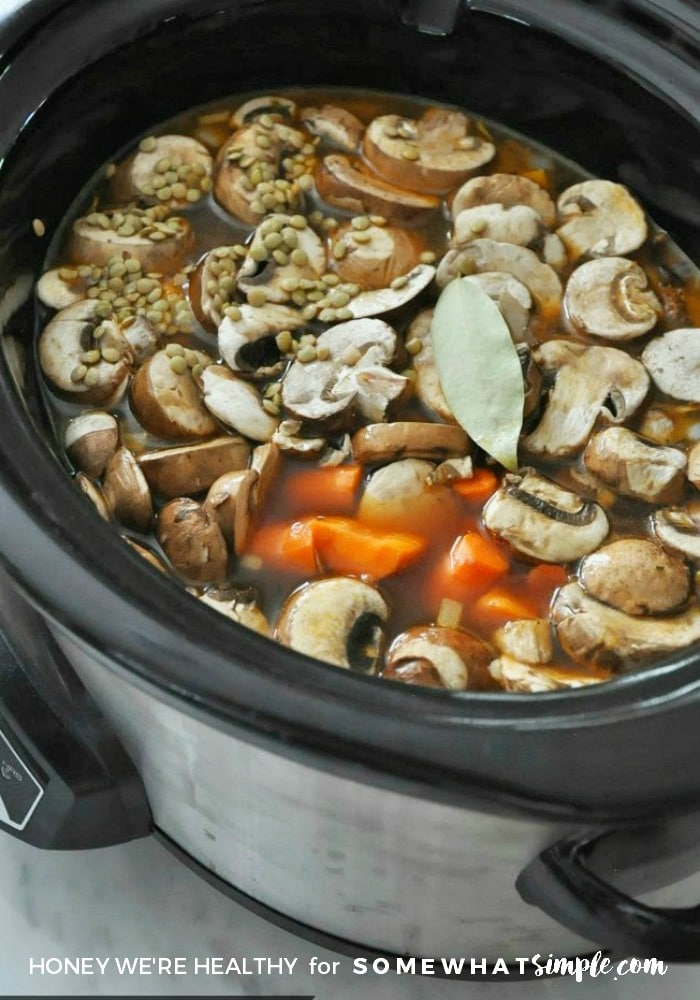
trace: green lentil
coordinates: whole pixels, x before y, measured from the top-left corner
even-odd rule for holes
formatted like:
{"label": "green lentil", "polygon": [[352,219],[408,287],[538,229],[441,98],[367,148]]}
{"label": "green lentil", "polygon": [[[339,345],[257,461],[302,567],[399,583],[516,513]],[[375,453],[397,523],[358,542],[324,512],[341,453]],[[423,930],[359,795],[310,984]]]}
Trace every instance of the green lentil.
{"label": "green lentil", "polygon": [[423,346],[422,341],[418,338],[412,338],[406,342],[406,350],[410,356],[415,356],[421,352]]}
{"label": "green lentil", "polygon": [[316,348],[309,344],[307,344],[300,348],[296,356],[297,360],[303,364],[309,363],[316,360]]}
{"label": "green lentil", "polygon": [[116,363],[122,359],[122,353],[119,349],[112,347],[102,348],[101,355],[102,359],[109,363]]}

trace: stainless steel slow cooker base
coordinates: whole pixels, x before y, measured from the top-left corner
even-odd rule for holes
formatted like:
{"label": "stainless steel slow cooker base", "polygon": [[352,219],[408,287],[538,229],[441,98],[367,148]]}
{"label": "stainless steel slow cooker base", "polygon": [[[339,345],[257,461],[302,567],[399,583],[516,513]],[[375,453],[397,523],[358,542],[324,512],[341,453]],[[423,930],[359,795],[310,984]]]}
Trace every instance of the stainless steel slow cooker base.
{"label": "stainless steel slow cooker base", "polygon": [[[65,634],[57,634],[59,643],[133,759],[144,782],[156,827],[202,866],[248,896],[302,924],[373,950],[426,957],[470,954],[491,961],[537,955],[572,955],[592,951],[596,943],[576,936],[518,897],[513,888],[520,871],[547,846],[565,836],[571,825],[514,818],[463,809],[362,783],[270,752],[213,726],[210,719],[183,712],[93,656]],[[667,906],[686,905],[700,897],[700,872],[660,890],[654,864],[621,874],[626,890],[643,890],[645,902]]]}
{"label": "stainless steel slow cooker base", "polygon": [[491,960],[553,952],[561,956],[590,950],[592,944],[569,933],[537,909],[526,905],[514,895],[515,878],[526,864],[567,829],[555,825],[479,813],[394,792],[318,770],[240,740],[192,714],[185,715],[144,687],[138,687],[61,634],[56,636],[84,684],[105,713],[143,778],[155,825],[205,867],[239,890],[300,922],[378,950],[422,956],[474,954]]}

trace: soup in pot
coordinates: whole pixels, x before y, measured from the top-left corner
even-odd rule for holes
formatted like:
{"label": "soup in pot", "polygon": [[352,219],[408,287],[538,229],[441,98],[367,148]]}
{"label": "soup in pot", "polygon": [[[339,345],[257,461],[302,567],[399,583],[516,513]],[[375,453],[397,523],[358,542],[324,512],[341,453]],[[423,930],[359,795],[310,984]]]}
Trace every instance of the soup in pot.
{"label": "soup in pot", "polygon": [[695,574],[700,545],[700,286],[697,269],[650,219],[632,192],[612,180],[591,177],[574,164],[500,125],[457,109],[385,94],[305,90],[232,99],[188,113],[134,142],[93,178],[54,239],[38,289],[37,357],[56,434],[77,488],[143,557],[230,619],[327,663],[389,680],[455,691],[539,692],[595,684],[700,640]]}

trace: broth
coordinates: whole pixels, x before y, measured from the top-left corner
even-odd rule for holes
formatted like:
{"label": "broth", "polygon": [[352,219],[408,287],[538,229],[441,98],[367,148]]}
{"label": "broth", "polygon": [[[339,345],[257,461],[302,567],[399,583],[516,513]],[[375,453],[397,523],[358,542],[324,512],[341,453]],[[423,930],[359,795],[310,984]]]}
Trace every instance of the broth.
{"label": "broth", "polygon": [[[39,288],[37,350],[49,411],[71,475],[92,502],[144,556],[224,614],[328,662],[385,678],[457,690],[542,691],[595,683],[700,637],[693,571],[700,549],[693,446],[700,436],[700,390],[670,387],[657,352],[665,334],[687,328],[686,341],[700,336],[700,288],[697,270],[622,187],[594,180],[576,165],[501,125],[405,96],[346,91],[290,90],[271,97],[246,94],[185,113],[123,150],[84,189],[53,241]],[[532,390],[519,436],[520,470],[514,475],[459,431],[430,358],[439,343],[432,311],[449,284],[466,282],[474,295],[494,302]],[[591,426],[564,441],[566,419],[580,410]],[[473,180],[511,174],[499,192]],[[376,452],[376,436],[391,426],[398,437]],[[595,214],[606,236],[591,238],[588,220]],[[602,526],[595,541],[588,541],[588,525]],[[623,246],[624,225],[637,229]],[[488,340],[479,363],[489,368]]]}

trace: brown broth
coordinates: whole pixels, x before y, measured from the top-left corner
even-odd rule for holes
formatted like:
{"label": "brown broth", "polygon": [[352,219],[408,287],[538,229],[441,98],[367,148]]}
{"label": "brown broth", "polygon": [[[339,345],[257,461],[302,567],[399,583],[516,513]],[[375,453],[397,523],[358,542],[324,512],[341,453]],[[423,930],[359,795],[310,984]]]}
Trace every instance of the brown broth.
{"label": "brown broth", "polygon": [[[379,586],[391,609],[386,632],[390,638],[415,624],[434,622],[440,614],[441,599],[447,595],[463,604],[462,625],[489,642],[495,629],[509,619],[508,611],[490,611],[478,602],[493,585],[489,582],[447,591],[439,583],[441,567],[457,537],[471,530],[489,537],[481,521],[482,502],[470,503],[446,485],[434,514],[412,528],[429,540],[424,554],[407,569],[381,580]],[[565,187],[590,176],[570,162],[495,122],[479,122],[481,135],[494,137],[499,151],[483,172],[517,172],[530,177],[555,196]],[[611,538],[648,533],[649,504],[615,497],[607,488],[584,477],[579,457],[569,460],[539,464],[543,474],[563,486],[596,499],[605,506],[611,522]],[[641,263],[658,293],[668,286],[668,273],[674,275],[674,298],[686,312],[688,325],[700,325],[700,282],[695,268],[671,242],[652,237],[641,251],[629,256]],[[331,90],[289,90],[280,93],[303,105],[333,102],[353,112],[366,125],[378,114],[394,113],[415,118],[428,106],[424,101],[404,96]],[[308,575],[276,566],[272,571],[249,553],[231,564],[230,579],[235,585],[256,587],[262,609],[272,623],[289,594],[308,580]],[[224,211],[210,196],[186,212],[197,237],[187,260],[194,265],[208,249],[221,244],[245,243],[252,229]],[[497,585],[532,615],[545,618],[553,589],[565,578],[554,573],[535,586],[534,564],[496,541],[511,566]],[[250,95],[242,95],[187,113],[158,127],[153,134],[178,133],[194,135],[213,151],[231,135],[227,116]],[[284,457],[279,476],[263,510],[258,513],[249,549],[254,553],[256,532],[278,523],[334,512],[318,507],[290,509],[285,498],[294,491],[295,479],[306,472],[309,464]],[[52,244],[46,268],[65,264],[72,220],[91,209],[111,207],[109,181],[104,169],[87,185]],[[700,406],[682,407],[656,392],[630,425],[637,429],[650,405],[668,409],[674,422],[674,444],[693,442],[700,433]],[[156,439],[139,427],[126,397],[114,410],[121,423],[122,441],[137,455],[156,445],[181,443]],[[440,257],[448,247],[450,219],[446,208],[416,230],[425,248]],[[57,441],[62,441],[66,425],[83,407],[59,398],[49,390],[45,394],[55,424]],[[529,331],[540,341],[570,335],[558,316],[533,316]],[[191,335],[176,334],[175,341],[216,355],[216,336],[196,324]],[[652,336],[667,328],[662,322],[655,332],[624,345],[576,335],[578,342],[624,347],[636,357]],[[414,396],[392,413],[393,419],[427,419]],[[408,307],[388,320],[401,336],[418,308]],[[339,220],[354,214],[325,206],[312,194],[307,213],[318,207]],[[556,647],[552,666],[580,670]],[[126,532],[162,555],[155,537]],[[345,516],[356,516],[360,490],[344,512]],[[593,679],[605,679],[608,675],[604,669],[584,668]],[[475,467],[487,467],[486,456],[476,453]],[[690,500],[696,490],[688,483],[684,499]],[[131,150],[120,150],[114,160],[120,163]],[[575,565],[565,566],[565,574],[575,576]],[[422,297],[422,304],[430,303],[430,293]],[[372,468],[363,470],[363,477],[371,476]],[[40,327],[49,315],[43,312]]]}

